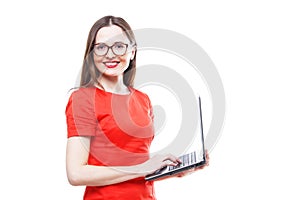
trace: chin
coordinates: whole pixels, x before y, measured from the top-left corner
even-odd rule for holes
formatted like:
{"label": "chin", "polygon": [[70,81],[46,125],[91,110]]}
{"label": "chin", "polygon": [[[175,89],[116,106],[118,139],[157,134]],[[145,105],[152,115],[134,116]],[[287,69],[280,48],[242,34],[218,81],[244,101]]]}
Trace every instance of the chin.
{"label": "chin", "polygon": [[102,73],[102,74],[106,76],[110,76],[113,77],[118,76],[123,74],[123,71],[112,71],[108,70],[110,71],[106,71]]}

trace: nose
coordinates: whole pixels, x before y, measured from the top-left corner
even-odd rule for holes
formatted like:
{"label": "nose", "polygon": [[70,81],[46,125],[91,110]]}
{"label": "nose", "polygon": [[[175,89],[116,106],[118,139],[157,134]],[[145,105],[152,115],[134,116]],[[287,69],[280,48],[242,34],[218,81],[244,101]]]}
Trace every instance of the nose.
{"label": "nose", "polygon": [[115,54],[113,53],[111,48],[109,48],[107,53],[106,56],[106,57],[110,59],[115,57]]}

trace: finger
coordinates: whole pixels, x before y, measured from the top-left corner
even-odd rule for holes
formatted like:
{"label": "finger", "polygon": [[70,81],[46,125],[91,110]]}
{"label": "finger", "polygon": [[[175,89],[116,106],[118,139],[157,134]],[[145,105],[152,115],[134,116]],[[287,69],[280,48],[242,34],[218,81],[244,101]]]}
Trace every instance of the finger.
{"label": "finger", "polygon": [[206,159],[209,160],[210,157],[209,156],[208,150],[205,150]]}
{"label": "finger", "polygon": [[166,160],[162,162],[160,166],[160,169],[163,169],[168,167],[169,166],[175,166],[177,165],[172,162],[173,161],[168,160]]}
{"label": "finger", "polygon": [[178,163],[167,159],[168,160],[164,160],[163,162],[165,166],[174,166],[178,165]]}
{"label": "finger", "polygon": [[164,161],[168,160],[172,162],[172,164],[178,165],[176,164],[181,163],[181,160],[173,155],[171,154],[167,154],[164,159],[163,161]]}
{"label": "finger", "polygon": [[178,174],[177,177],[183,177],[191,174],[196,171],[194,170],[196,169],[191,169],[186,171],[185,171]]}
{"label": "finger", "polygon": [[162,162],[166,165],[171,165],[175,163],[169,160],[165,160]]}

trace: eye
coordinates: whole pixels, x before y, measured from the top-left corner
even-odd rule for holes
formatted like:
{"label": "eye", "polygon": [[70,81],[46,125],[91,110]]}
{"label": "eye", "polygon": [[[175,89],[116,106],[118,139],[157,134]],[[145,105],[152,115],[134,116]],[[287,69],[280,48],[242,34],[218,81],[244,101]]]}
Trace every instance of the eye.
{"label": "eye", "polygon": [[96,45],[96,47],[97,50],[102,50],[106,49],[106,45],[104,44],[100,44]]}
{"label": "eye", "polygon": [[115,43],[114,46],[114,48],[119,49],[127,48],[126,47],[126,45],[122,43]]}

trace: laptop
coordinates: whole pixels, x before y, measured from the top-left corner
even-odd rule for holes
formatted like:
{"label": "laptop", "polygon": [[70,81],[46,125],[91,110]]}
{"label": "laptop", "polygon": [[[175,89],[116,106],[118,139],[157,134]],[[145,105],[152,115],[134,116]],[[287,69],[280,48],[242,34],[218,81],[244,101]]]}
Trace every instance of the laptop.
{"label": "laptop", "polygon": [[175,166],[167,166],[154,172],[154,173],[147,175],[144,179],[148,181],[162,178],[166,176],[170,176],[184,171],[204,165],[206,162],[205,150],[204,141],[203,126],[202,119],[201,100],[199,96],[199,110],[200,116],[199,120],[200,128],[200,140],[202,141],[199,141],[199,137],[196,142],[200,145],[196,144],[197,150],[190,152],[179,157],[179,159],[183,162]]}

